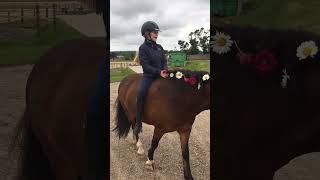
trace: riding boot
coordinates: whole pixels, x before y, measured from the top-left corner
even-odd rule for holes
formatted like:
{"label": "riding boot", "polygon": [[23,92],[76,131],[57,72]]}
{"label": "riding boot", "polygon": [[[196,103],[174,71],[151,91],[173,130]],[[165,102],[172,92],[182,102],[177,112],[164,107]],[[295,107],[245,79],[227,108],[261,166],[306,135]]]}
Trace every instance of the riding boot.
{"label": "riding boot", "polygon": [[141,100],[137,99],[137,104],[136,119],[135,126],[133,130],[133,133],[136,137],[139,134],[142,128],[142,120],[141,120],[143,108],[143,102]]}

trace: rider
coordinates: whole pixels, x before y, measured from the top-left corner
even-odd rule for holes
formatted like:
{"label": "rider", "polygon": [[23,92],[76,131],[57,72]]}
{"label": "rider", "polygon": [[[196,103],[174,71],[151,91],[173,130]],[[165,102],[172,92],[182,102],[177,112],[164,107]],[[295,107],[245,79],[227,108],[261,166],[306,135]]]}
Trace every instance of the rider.
{"label": "rider", "polygon": [[144,100],[148,92],[148,90],[154,80],[160,76],[164,78],[168,77],[167,69],[168,69],[164,51],[161,45],[156,43],[157,37],[160,30],[158,26],[155,22],[151,21],[147,21],[142,25],[141,32],[145,39],[144,43],[140,46],[139,51],[139,59],[143,69],[143,76],[138,93],[137,98],[137,110],[135,128],[134,126],[133,133],[137,136],[141,130],[142,126],[142,116],[144,104]]}

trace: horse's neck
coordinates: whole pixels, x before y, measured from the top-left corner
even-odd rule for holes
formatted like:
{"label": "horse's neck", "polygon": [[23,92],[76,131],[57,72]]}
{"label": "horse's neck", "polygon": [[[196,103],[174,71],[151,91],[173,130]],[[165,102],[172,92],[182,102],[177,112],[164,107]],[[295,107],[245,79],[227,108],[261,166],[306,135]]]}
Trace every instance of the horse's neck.
{"label": "horse's neck", "polygon": [[192,111],[196,114],[198,114],[201,112],[210,108],[208,103],[210,98],[211,97],[206,96],[205,91],[204,89],[196,90],[195,87],[188,87],[186,88],[181,86],[181,84],[176,84],[173,82],[171,82],[170,85],[172,85],[174,90],[173,89],[172,93],[181,95],[181,99],[182,103],[187,103],[188,106],[184,106],[187,107],[192,107],[191,110]]}

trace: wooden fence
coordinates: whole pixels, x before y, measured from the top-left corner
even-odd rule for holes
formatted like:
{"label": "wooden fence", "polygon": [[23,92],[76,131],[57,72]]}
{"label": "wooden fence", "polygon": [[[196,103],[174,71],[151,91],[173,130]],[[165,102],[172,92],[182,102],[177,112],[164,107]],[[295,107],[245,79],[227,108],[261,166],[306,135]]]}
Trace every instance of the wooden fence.
{"label": "wooden fence", "polygon": [[56,30],[56,26],[57,16],[67,14],[84,14],[95,11],[93,9],[89,9],[87,5],[82,4],[75,1],[69,2],[62,2],[58,3],[56,2],[38,2],[40,3],[33,2],[13,3],[15,2],[6,3],[0,2],[0,23],[8,23],[17,22],[23,24],[27,19],[32,20],[32,24],[30,28],[34,28],[39,36],[42,28],[46,29],[49,24],[53,24],[53,29]]}
{"label": "wooden fence", "polygon": [[124,68],[128,68],[130,66],[134,65],[134,62],[131,61],[127,62],[129,61],[124,62],[126,61],[120,62],[111,61],[110,64],[110,69],[115,69]]}

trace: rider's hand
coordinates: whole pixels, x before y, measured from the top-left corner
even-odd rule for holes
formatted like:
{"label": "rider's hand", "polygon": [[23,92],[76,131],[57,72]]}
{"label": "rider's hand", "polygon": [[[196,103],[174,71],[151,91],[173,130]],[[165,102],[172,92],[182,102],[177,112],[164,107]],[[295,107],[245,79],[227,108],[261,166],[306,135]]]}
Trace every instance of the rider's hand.
{"label": "rider's hand", "polygon": [[161,77],[166,78],[167,78],[169,74],[168,74],[167,70],[161,70],[160,75]]}

